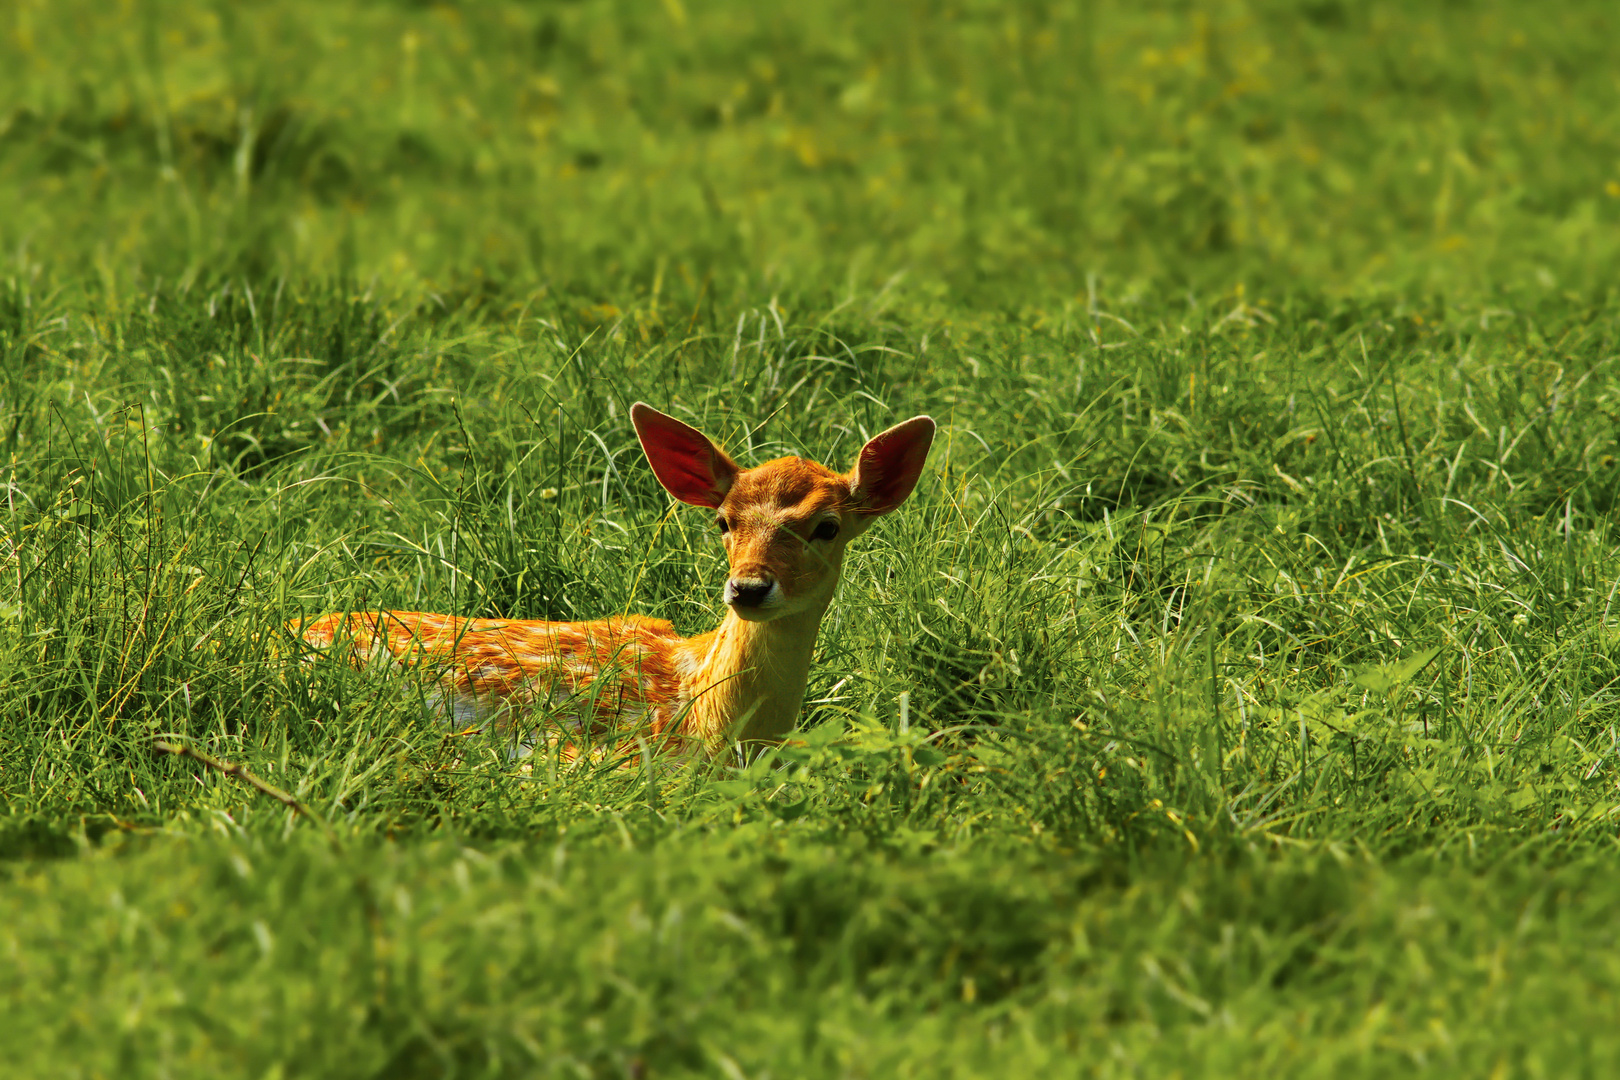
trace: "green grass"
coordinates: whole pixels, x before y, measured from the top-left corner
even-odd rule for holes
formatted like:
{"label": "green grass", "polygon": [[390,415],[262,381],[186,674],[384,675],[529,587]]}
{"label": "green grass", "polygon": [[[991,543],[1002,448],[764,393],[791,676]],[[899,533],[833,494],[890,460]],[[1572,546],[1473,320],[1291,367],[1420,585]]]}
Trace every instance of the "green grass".
{"label": "green grass", "polygon": [[[1528,19],[1507,3],[799,5],[779,13],[728,3],[20,3],[0,14],[0,253],[0,1051],[15,1076],[1508,1076],[1610,1075],[1617,1065],[1620,625],[1615,497],[1620,475],[1620,97],[1610,4],[1570,3]],[[701,631],[717,621],[724,556],[704,515],[672,506],[643,463],[626,412],[638,398],[692,419],[747,462],[795,451],[842,467],[875,430],[926,410],[942,432],[914,499],[859,542],[823,632],[799,739],[746,768],[609,770],[511,762],[496,738],[446,732],[407,682],[282,661],[284,620],[358,604],[562,620],[634,609]],[[238,762],[302,800],[327,829],[194,760],[153,753],[160,738]]]}

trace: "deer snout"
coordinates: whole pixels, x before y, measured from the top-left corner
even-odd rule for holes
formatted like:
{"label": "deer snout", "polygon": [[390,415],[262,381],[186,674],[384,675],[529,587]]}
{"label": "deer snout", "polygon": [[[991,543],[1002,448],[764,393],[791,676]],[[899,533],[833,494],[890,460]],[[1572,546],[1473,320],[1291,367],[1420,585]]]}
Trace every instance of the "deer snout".
{"label": "deer snout", "polygon": [[756,610],[768,606],[777,590],[777,584],[773,577],[762,575],[743,577],[733,577],[728,580],[725,587],[725,601],[735,609],[742,610]]}

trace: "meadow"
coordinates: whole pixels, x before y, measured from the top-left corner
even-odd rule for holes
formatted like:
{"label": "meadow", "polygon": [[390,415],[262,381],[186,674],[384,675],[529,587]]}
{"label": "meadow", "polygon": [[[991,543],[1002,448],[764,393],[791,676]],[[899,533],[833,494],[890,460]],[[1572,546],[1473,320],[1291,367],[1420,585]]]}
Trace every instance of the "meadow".
{"label": "meadow", "polygon": [[[0,23],[0,1059],[15,1077],[716,1077],[1605,1076],[1620,1068],[1620,535],[1614,526],[1620,461],[1620,13],[1598,0],[1526,10],[1505,0],[808,3],[777,10],[730,0],[9,1]],[[499,738],[434,723],[412,681],[286,660],[286,619],[361,606],[556,620],[644,612],[696,633],[718,622],[725,559],[708,514],[671,503],[643,461],[626,411],[638,399],[691,420],[746,464],[793,452],[843,468],[868,435],[924,411],[941,431],[917,494],[853,547],[794,739],[752,762],[677,769],[511,760]],[[242,765],[300,809],[159,742]]]}

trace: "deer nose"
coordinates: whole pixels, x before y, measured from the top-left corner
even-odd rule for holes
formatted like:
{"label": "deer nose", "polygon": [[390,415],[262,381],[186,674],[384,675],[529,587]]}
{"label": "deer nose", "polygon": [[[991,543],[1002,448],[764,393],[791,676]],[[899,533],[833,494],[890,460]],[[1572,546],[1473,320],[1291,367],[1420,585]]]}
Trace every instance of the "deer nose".
{"label": "deer nose", "polygon": [[740,608],[758,608],[764,605],[775,585],[774,580],[757,578],[741,579],[734,578],[728,580],[725,589],[725,599],[728,604]]}

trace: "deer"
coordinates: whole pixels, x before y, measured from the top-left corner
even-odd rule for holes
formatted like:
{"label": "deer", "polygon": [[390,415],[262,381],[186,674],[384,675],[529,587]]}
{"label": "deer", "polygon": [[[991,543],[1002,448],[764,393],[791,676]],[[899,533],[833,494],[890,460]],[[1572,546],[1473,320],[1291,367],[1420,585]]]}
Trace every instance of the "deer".
{"label": "deer", "polygon": [[683,638],[668,620],[629,614],[582,622],[479,618],[403,610],[339,612],[290,621],[286,627],[310,659],[338,654],[360,669],[377,663],[425,675],[429,705],[449,724],[518,730],[527,721],[550,725],[538,741],[569,762],[589,753],[617,755],[627,764],[649,752],[715,761],[732,749],[747,755],[783,740],[795,726],[803,701],[821,623],[839,584],[847,545],[908,498],[921,478],[937,425],[923,414],[889,427],[865,442],[848,474],[793,455],[743,469],[707,436],[682,421],[637,401],[629,413],[652,474],[676,501],[711,510],[730,564],[722,592],[726,610],[719,628]]}

